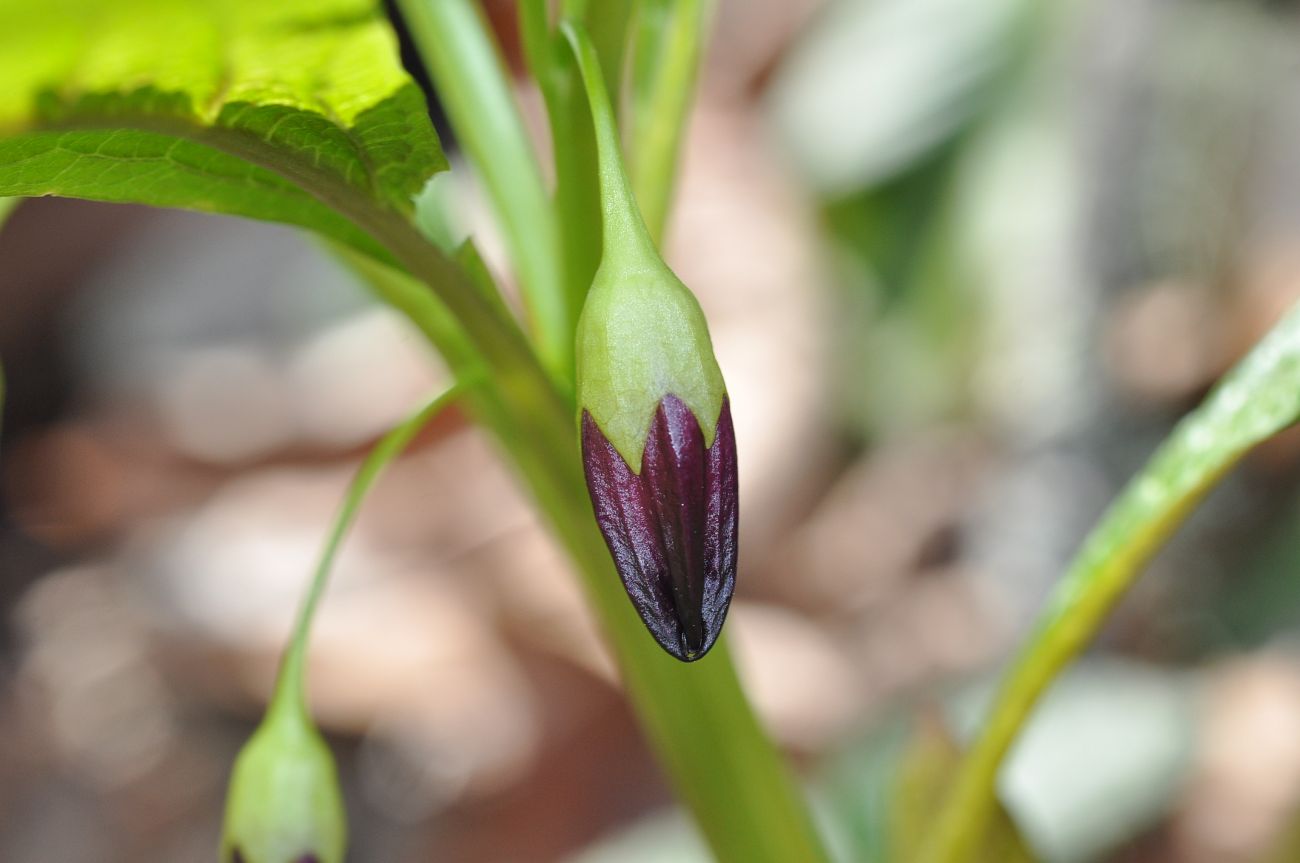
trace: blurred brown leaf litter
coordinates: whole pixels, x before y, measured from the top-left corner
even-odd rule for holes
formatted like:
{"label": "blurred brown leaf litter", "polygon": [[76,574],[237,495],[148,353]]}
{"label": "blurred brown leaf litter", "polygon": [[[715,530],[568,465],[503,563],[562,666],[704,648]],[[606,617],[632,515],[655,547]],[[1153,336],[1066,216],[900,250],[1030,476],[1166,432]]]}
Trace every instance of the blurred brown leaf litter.
{"label": "blurred brown leaf litter", "polygon": [[[1300,112],[1294,3],[1108,0],[1035,16],[1026,2],[940,0],[724,1],[689,139],[667,256],[701,297],[729,383],[741,458],[742,564],[730,636],[750,693],[769,727],[816,787],[845,859],[872,860],[882,790],[910,782],[917,801],[975,718],[988,681],[1098,511],[1178,417],[1300,294]],[[22,863],[211,859],[229,762],[259,714],[297,599],[349,477],[370,443],[445,381],[445,372],[399,315],[375,305],[322,251],[289,230],[189,214],[41,199],[24,203],[0,235],[0,350],[10,387],[0,459],[0,860]],[[338,753],[353,826],[353,860],[488,862],[704,860],[643,744],[574,579],[490,443],[454,411],[428,429],[374,491],[345,547],[311,650],[312,707]],[[1207,863],[1293,860],[1300,802],[1300,726],[1298,436],[1285,434],[1246,463],[1151,569],[1087,663],[1061,683],[1008,766],[1002,803],[1039,859]],[[912,767],[881,779],[872,766],[902,758]]]}

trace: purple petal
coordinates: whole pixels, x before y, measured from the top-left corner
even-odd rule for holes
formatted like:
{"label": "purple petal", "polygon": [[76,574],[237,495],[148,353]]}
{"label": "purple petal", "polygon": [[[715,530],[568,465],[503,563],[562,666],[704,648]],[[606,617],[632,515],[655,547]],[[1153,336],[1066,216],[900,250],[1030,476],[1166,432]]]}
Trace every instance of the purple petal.
{"label": "purple petal", "polygon": [[598,523],[632,603],[657,642],[678,660],[691,661],[701,658],[717,641],[735,584],[738,520],[735,440],[728,400],[724,399],[713,446],[706,449],[698,419],[680,399],[669,394],[660,402],[647,436],[640,475],[634,473],[587,412],[582,415],[582,440],[585,474]]}

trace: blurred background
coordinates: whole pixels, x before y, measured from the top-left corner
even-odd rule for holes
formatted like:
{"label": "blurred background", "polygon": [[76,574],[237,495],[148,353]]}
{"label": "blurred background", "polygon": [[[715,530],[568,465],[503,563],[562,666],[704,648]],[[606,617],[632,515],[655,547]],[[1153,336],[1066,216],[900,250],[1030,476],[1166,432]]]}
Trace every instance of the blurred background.
{"label": "blurred background", "polygon": [[[879,861],[890,792],[914,758],[917,727],[968,733],[998,669],[1105,504],[1212,382],[1300,296],[1300,18],[1295,2],[1251,0],[723,0],[693,117],[667,257],[704,303],[731,390],[741,457],[743,562],[729,630],[751,698],[808,783],[843,860]],[[368,445],[446,381],[442,366],[400,316],[378,305],[312,241],[286,228],[215,217],[59,200],[24,201],[0,234],[0,349],[9,383],[0,460],[0,859],[9,863],[184,863],[214,859],[228,765],[259,717],[298,598],[345,486]],[[483,434],[454,412],[437,421],[376,488],[345,548],[310,651],[312,704],[340,759],[357,861],[492,863],[684,863],[708,859],[642,741],[567,565]],[[1005,771],[1001,795],[1029,844],[1044,861],[1295,861],[1300,853],[1300,437],[1285,433],[1236,470],[1149,570],[1086,660],[1053,689]],[[459,214],[499,270],[502,261],[468,171],[449,174]],[[513,2],[485,0],[508,52],[517,53]],[[538,94],[521,84],[520,99],[544,139]]]}

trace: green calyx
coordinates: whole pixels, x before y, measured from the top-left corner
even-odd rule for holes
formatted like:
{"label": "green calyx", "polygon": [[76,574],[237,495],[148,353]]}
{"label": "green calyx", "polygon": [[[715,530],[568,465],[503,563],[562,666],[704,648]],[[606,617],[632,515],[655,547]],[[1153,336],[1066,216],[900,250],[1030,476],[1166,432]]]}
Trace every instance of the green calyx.
{"label": "green calyx", "polygon": [[221,863],[296,863],[309,855],[321,863],[343,863],[346,844],[346,817],[334,760],[323,738],[303,713],[293,710],[271,710],[235,761],[226,808]]}
{"label": "green calyx", "polygon": [[598,271],[577,328],[578,406],[591,414],[598,427],[633,470],[639,474],[644,446],[654,414],[665,395],[675,395],[694,413],[702,429],[706,446],[712,446],[725,393],[724,381],[714,355],[705,319],[696,298],[664,265],[632,270],[608,266],[608,260]]}
{"label": "green calyx", "polygon": [[645,442],[655,412],[665,396],[676,395],[692,412],[700,424],[706,447],[713,443],[726,391],[702,311],[694,295],[668,268],[657,251],[633,197],[621,154],[616,123],[591,39],[580,25],[566,21],[561,27],[575,53],[591,107],[597,143],[603,228],[603,256],[578,323],[576,351],[578,410],[589,412],[601,431],[631,468],[639,474]]}

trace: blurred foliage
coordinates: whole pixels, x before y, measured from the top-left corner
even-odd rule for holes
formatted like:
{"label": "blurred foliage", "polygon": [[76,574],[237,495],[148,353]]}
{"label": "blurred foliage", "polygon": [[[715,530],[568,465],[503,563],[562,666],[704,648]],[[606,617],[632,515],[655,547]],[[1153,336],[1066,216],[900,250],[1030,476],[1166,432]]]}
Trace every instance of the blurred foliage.
{"label": "blurred foliage", "polygon": [[[886,835],[892,837],[890,854],[884,860],[905,861],[916,859],[922,848],[947,785],[960,759],[961,749],[949,732],[941,716],[922,714],[916,724],[913,737],[896,768],[892,798],[892,824]],[[1033,863],[1035,857],[1026,846],[1010,816],[999,806],[989,827],[982,848],[971,863]]]}
{"label": "blurred foliage", "polygon": [[[1125,475],[1204,389],[1185,388],[1179,400],[1127,406],[1115,391],[1128,369],[1106,369],[1100,360],[1114,300],[1159,279],[1177,279],[1181,294],[1205,297],[1219,311],[1237,303],[1260,227],[1288,214],[1260,178],[1290,178],[1271,156],[1291,76],[1282,57],[1293,56],[1296,23],[1289,9],[1262,3],[1027,4],[837,0],[824,9],[785,64],[773,92],[772,112],[782,138],[820,198],[833,251],[841,266],[836,325],[842,419],[853,438],[880,441],[947,421],[993,425],[1014,450],[1044,445],[1085,458],[1111,478]],[[1260,644],[1295,625],[1295,511],[1218,505],[1202,522],[1200,546],[1180,542],[1179,555],[1208,554],[1235,574],[1218,582],[1176,565],[1162,599],[1184,605],[1151,625],[1166,634],[1194,603],[1207,603],[1197,627],[1180,635],[1204,648],[1224,646],[1225,628],[1236,644]],[[1235,483],[1237,495],[1286,502],[1292,470],[1278,468],[1269,479],[1250,474]],[[1291,372],[1278,367],[1269,393],[1256,394],[1262,411],[1285,399]],[[1231,536],[1271,536],[1263,548],[1235,545]],[[1204,388],[1223,366],[1205,363],[1197,380]],[[1221,365],[1233,357],[1217,345],[1204,348]],[[1206,435],[1231,448],[1231,428]],[[1117,513],[1111,525],[1135,520],[1131,506]],[[1267,423],[1267,435],[1291,421],[1282,415]],[[1107,46],[1104,54],[1082,59],[1087,46]],[[1114,787],[1132,787],[1139,777],[1127,776]],[[1161,808],[1137,808],[1152,820]]]}
{"label": "blurred foliage", "polygon": [[[944,790],[959,759],[961,750],[949,731],[943,713],[922,711],[913,720],[895,716],[861,742],[834,759],[826,784],[827,808],[849,841],[851,851],[847,859],[869,863],[889,863],[914,859],[921,847]],[[991,829],[978,860],[993,863],[1031,863],[1036,859],[1021,839],[1014,823],[1004,810],[999,808],[996,823]]]}
{"label": "blurred foliage", "polygon": [[1041,5],[1015,0],[973,4],[952,0],[839,0],[823,12],[787,63],[772,96],[774,117],[798,165],[824,197],[826,223],[849,288],[837,333],[845,377],[838,399],[852,427],[869,436],[874,430],[912,428],[962,409],[978,342],[981,305],[963,254],[958,212],[962,164],[970,162],[983,129],[1015,98],[1034,43],[1028,36],[1042,14]]}
{"label": "blurred foliage", "polygon": [[[1196,732],[1191,706],[1194,689],[1189,679],[1157,669],[1108,661],[1087,661],[1063,677],[1034,715],[1007,764],[999,792],[1005,806],[997,808],[979,858],[991,861],[1043,861],[1067,863],[1101,859],[1146,831],[1164,815],[1189,770]],[[829,761],[825,789],[829,812],[850,841],[850,859],[881,863],[911,860],[932,829],[942,792],[953,776],[961,752],[947,728],[972,729],[994,691],[986,683],[948,697],[945,708],[896,715]]]}

